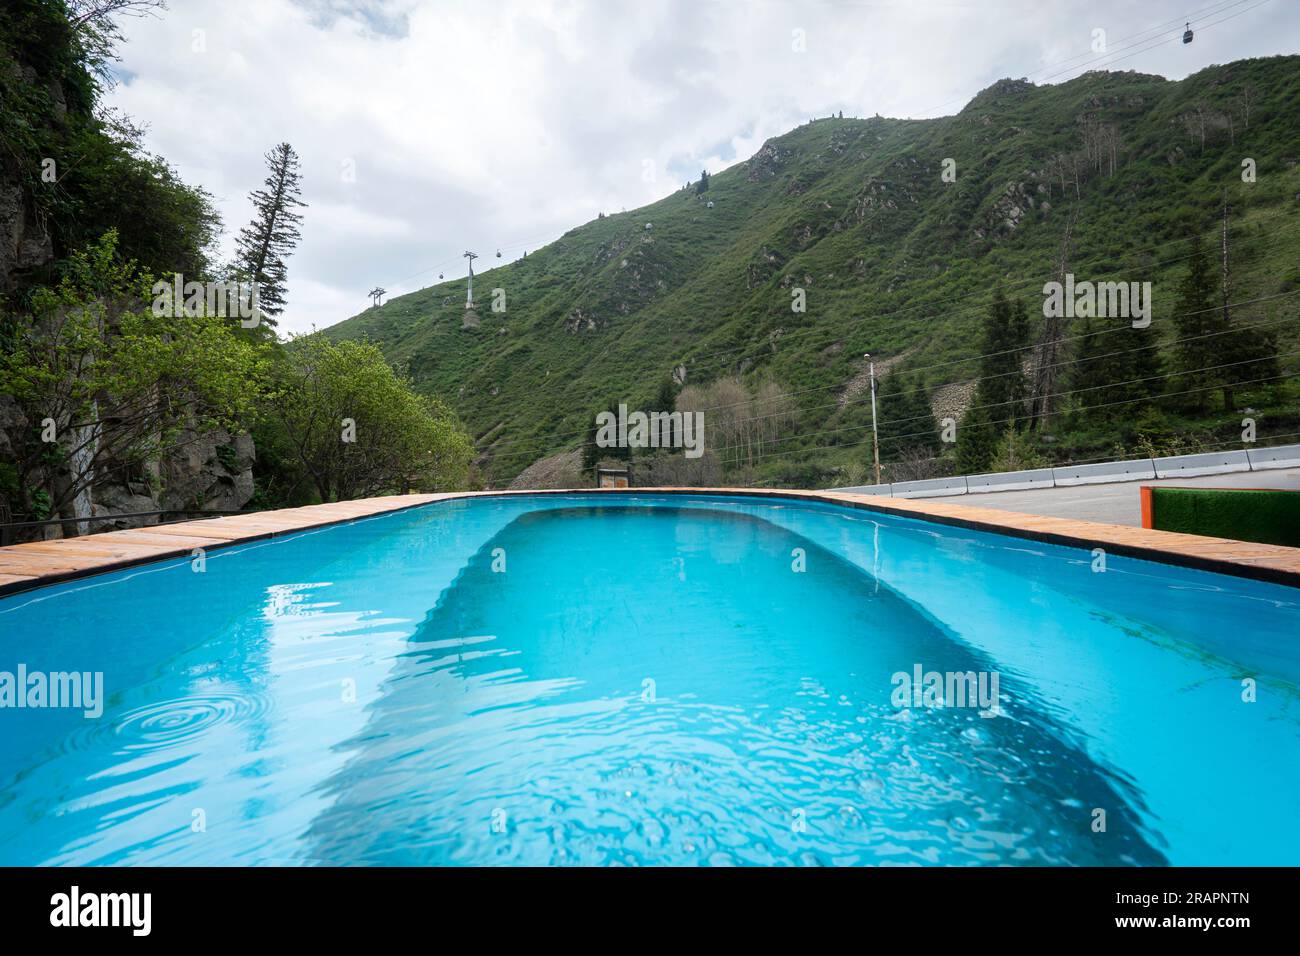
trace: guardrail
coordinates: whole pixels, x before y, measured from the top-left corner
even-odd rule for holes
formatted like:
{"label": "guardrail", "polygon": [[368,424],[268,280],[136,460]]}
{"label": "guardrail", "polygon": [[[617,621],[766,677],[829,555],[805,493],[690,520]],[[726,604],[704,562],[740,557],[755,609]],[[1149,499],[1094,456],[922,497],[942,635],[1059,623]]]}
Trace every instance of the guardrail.
{"label": "guardrail", "polygon": [[1137,481],[1300,467],[1300,444],[1253,449],[1062,466],[1030,470],[837,488],[832,490],[855,493],[907,498],[934,497],[1053,487],[1066,487],[1089,484]]}

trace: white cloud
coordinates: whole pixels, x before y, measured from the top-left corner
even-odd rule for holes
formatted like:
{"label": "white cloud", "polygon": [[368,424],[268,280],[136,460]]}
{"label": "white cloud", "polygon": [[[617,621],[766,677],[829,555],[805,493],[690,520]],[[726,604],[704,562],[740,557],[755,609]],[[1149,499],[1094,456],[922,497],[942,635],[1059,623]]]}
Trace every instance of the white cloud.
{"label": "white cloud", "polygon": [[[289,140],[303,157],[305,213],[302,244],[289,265],[289,305],[281,327],[296,330],[330,325],[365,307],[367,289],[381,283],[394,295],[463,271],[462,250],[472,248],[493,261],[498,247],[511,259],[598,213],[655,201],[706,167],[712,172],[749,156],[764,142],[817,114],[928,116],[954,112],[974,93],[1002,75],[1042,80],[1066,65],[1085,66],[1094,27],[1106,28],[1111,49],[1153,27],[1152,40],[1175,37],[1186,0],[1146,3],[1138,14],[1126,0],[1091,3],[822,3],[685,0],[377,0],[175,0],[159,19],[127,20],[122,66],[133,79],[113,92],[111,101],[150,126],[149,142],[191,182],[214,193],[226,222],[226,246],[252,213],[246,196],[265,176],[261,155],[277,142]],[[1300,20],[1285,4],[1269,4],[1198,32],[1194,45],[1167,42],[1114,65],[1178,77],[1215,62],[1295,50]],[[1219,0],[1225,18],[1255,1]],[[795,29],[805,31],[806,53],[791,49]],[[207,52],[193,53],[194,30],[203,30]],[[342,176],[345,161],[355,164],[355,182]],[[653,182],[642,177],[647,159],[655,165]]]}

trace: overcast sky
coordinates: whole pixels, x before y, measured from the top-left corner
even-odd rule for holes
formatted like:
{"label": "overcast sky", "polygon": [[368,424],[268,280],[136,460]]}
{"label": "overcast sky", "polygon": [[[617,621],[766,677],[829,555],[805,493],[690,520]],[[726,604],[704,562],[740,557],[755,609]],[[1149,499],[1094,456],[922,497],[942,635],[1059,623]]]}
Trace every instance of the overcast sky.
{"label": "overcast sky", "polygon": [[[1004,75],[1057,83],[1091,67],[1108,65],[1180,78],[1211,64],[1252,56],[1300,52],[1300,5],[1293,0],[1171,0],[912,2],[693,0],[175,0],[159,18],[126,20],[119,84],[109,101],[148,126],[147,145],[215,196],[226,225],[223,254],[252,212],[247,193],[265,178],[262,154],[287,139],[303,158],[305,213],[302,244],[289,262],[289,301],[281,331],[325,327],[361,311],[376,284],[397,295],[464,272],[463,250],[480,252],[484,268],[537,248],[600,212],[632,208],[660,198],[706,168],[713,173],[751,156],[764,141],[816,116],[937,116],[955,112],[975,93]],[[1189,47],[1177,41],[1189,15],[1198,34]],[[1091,52],[1098,29],[1105,31],[1106,55]]]}

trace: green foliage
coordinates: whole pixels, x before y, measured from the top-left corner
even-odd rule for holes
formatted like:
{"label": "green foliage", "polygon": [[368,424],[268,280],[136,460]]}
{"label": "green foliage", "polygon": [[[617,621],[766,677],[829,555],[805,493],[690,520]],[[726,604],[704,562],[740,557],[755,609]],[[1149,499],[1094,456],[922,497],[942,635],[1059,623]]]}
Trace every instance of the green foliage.
{"label": "green foliage", "polygon": [[[1091,384],[1106,384],[1088,411],[1084,398],[1054,425],[1052,456],[1108,450],[1122,439],[1129,406],[1096,406],[1140,396],[1114,384],[1138,376],[1095,355],[1152,341],[1165,360],[1172,360],[1176,289],[1188,256],[1186,221],[1213,236],[1225,186],[1232,206],[1235,301],[1285,293],[1294,279],[1300,236],[1293,198],[1300,189],[1300,167],[1288,164],[1300,118],[1294,83],[1300,57],[1275,57],[1214,66],[1175,83],[1144,74],[1092,72],[1056,86],[1000,81],[953,116],[930,120],[824,119],[774,138],[753,158],[710,176],[707,197],[682,188],[641,209],[596,217],[527,257],[485,272],[481,281],[510,293],[510,336],[461,329],[464,277],[394,298],[325,332],[334,340],[370,338],[391,361],[408,365],[418,389],[451,397],[480,444],[492,482],[506,482],[540,455],[576,448],[590,434],[592,401],[608,395],[635,396],[680,364],[691,387],[732,375],[783,382],[798,401],[795,435],[752,461],[755,482],[782,481],[795,473],[781,461],[825,459],[832,474],[862,456],[870,425],[867,395],[836,401],[867,351],[882,360],[906,354],[910,369],[937,367],[925,383],[933,390],[977,379],[982,317],[997,286],[1025,306],[1030,341],[1038,338],[1037,305],[1043,282],[1054,274],[1065,221],[1075,218],[1069,267],[1080,279],[1152,281],[1155,319],[1147,336],[1097,335]],[[1082,151],[1085,130],[1112,125],[1120,138],[1116,166],[1064,174],[1055,159]],[[1216,124],[1203,145],[1182,122],[1200,103],[1220,117],[1234,111],[1235,134]],[[1255,184],[1240,181],[1240,159],[1247,148],[1261,171]],[[1256,97],[1247,129],[1234,99],[1249,87]],[[1237,321],[1258,322],[1269,304],[1235,309]],[[1285,352],[1300,336],[1295,324],[1281,326],[1279,349]],[[957,181],[944,183],[939,163],[947,156],[956,160]],[[792,288],[807,291],[807,313],[791,312]],[[1282,318],[1294,314],[1294,299],[1274,302]],[[1188,386],[1174,377],[1157,384],[1170,393]],[[1255,407],[1265,396],[1248,385],[1244,393]],[[1289,384],[1277,401],[1294,404],[1296,390]],[[1074,373],[1066,367],[1058,380],[1068,389]]]}
{"label": "green foliage", "polygon": [[[112,465],[143,461],[174,445],[184,431],[243,430],[253,421],[260,397],[258,383],[267,377],[267,351],[238,336],[230,322],[213,316],[157,314],[147,305],[150,279],[116,256],[116,233],[111,231],[94,244],[68,258],[58,285],[33,289],[30,312],[9,319],[14,335],[0,358],[0,396],[11,398],[27,426],[10,432],[21,495],[15,510],[33,514],[38,488],[48,495],[49,507],[58,512]],[[46,426],[53,429],[56,441],[43,441]]]}
{"label": "green foliage", "polygon": [[671,376],[665,376],[661,381],[655,397],[648,410],[670,412],[674,410],[676,400],[677,390]]}
{"label": "green foliage", "polygon": [[274,317],[281,314],[287,301],[287,259],[302,237],[298,227],[303,216],[296,210],[306,205],[300,199],[301,185],[300,160],[290,144],[281,142],[264,156],[269,172],[263,189],[254,190],[250,196],[256,216],[239,234],[235,274],[242,281],[254,283],[258,289],[259,307],[268,326],[275,327]]}
{"label": "green foliage", "polygon": [[413,392],[409,380],[388,365],[378,347],[366,342],[331,343],[318,335],[295,339],[285,352],[269,407],[277,430],[262,433],[279,437],[276,453],[302,471],[321,501],[334,501],[394,492],[460,490],[468,485],[473,444],[448,409],[439,400]]}
{"label": "green foliage", "polygon": [[998,445],[1000,426],[993,423],[988,409],[972,408],[965,413],[957,429],[956,442],[956,463],[959,474],[973,474],[989,472]]}
{"label": "green foliage", "polygon": [[1143,401],[1161,393],[1162,363],[1154,331],[1151,327],[1132,328],[1132,319],[1120,317],[1086,319],[1077,342],[1070,374],[1064,377],[1070,391],[1076,392],[1074,399],[1085,424],[1102,424],[1128,420],[1154,409]]}
{"label": "green foliage", "polygon": [[1192,236],[1189,246],[1190,253],[1187,271],[1179,287],[1173,317],[1178,339],[1173,351],[1178,372],[1178,391],[1198,390],[1184,401],[1199,411],[1205,411],[1210,396],[1204,389],[1212,386],[1220,379],[1214,372],[1204,370],[1220,364],[1221,336],[1213,334],[1222,331],[1222,312],[1216,306],[1217,283],[1201,238],[1199,234]]}
{"label": "green foliage", "polygon": [[1029,470],[1047,467],[1051,463],[1037,451],[1028,432],[1012,428],[1006,430],[997,444],[990,459],[989,470],[993,472],[1001,472]]}
{"label": "green foliage", "polygon": [[1009,428],[1019,427],[1026,419],[1025,402],[1030,390],[1023,368],[1026,348],[1029,344],[1029,327],[1026,307],[1022,300],[1011,302],[1005,296],[1002,287],[998,285],[988,311],[980,344],[981,359],[978,385],[974,395],[974,404],[987,408],[989,420]]}
{"label": "green foliage", "polygon": [[[919,379],[912,382],[904,372],[895,372],[886,376],[878,385],[878,429],[882,462],[900,459],[905,453],[913,453],[919,450],[931,455],[937,455],[941,448],[937,425],[932,414],[929,394]],[[868,459],[871,445],[866,444]]]}
{"label": "green foliage", "polygon": [[598,463],[605,461],[621,463],[630,461],[632,457],[632,448],[618,446],[602,447],[596,443],[600,430],[598,422],[599,416],[606,412],[617,418],[619,401],[611,399],[601,408],[595,409],[590,416],[590,424],[582,448],[582,466],[585,473],[593,472]]}
{"label": "green foliage", "polygon": [[[94,242],[111,228],[118,232],[118,255],[136,261],[144,271],[201,277],[210,271],[209,251],[221,224],[208,193],[185,185],[161,158],[149,155],[141,146],[141,130],[110,110],[97,110],[97,98],[118,36],[109,17],[87,16],[74,29],[64,4],[52,0],[9,0],[0,22],[0,183],[17,183],[32,213],[30,220],[47,228],[57,260]],[[22,291],[26,286],[53,281],[37,269],[29,274],[7,277]]]}

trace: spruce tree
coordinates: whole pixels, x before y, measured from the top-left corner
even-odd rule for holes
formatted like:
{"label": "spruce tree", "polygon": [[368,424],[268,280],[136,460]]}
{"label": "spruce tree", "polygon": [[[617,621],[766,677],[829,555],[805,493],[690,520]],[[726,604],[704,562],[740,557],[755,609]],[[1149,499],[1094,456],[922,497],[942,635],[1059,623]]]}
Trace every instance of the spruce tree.
{"label": "spruce tree", "polygon": [[957,435],[958,468],[964,473],[980,472],[988,468],[1000,438],[1007,430],[1022,426],[1027,420],[1028,381],[1024,372],[1023,361],[1029,341],[1029,320],[1023,301],[1009,302],[1000,287],[995,292],[986,317],[981,343],[980,378],[974,393],[971,407],[962,418]]}
{"label": "spruce tree", "polygon": [[976,390],[974,404],[989,407],[988,420],[1011,426],[1021,425],[1026,417],[1025,402],[1028,396],[1028,383],[1023,366],[1029,339],[1029,323],[1024,301],[1009,302],[1000,287],[996,290],[985,321],[981,345],[980,379]]}
{"label": "spruce tree", "polygon": [[909,451],[921,449],[932,454],[938,452],[939,442],[936,422],[933,417],[928,394],[919,379],[912,383],[903,372],[893,372],[885,377],[878,385],[877,395],[878,431],[882,461],[897,460]]}
{"label": "spruce tree", "polygon": [[1222,311],[1216,308],[1215,295],[1217,283],[1199,234],[1192,236],[1188,271],[1179,288],[1173,318],[1177,339],[1174,350],[1174,360],[1177,374],[1171,381],[1170,390],[1177,393],[1187,393],[1185,402],[1203,414],[1208,406],[1209,391],[1219,381],[1216,372],[1206,370],[1223,363],[1220,357],[1224,336],[1212,334],[1221,331]]}
{"label": "spruce tree", "polygon": [[607,411],[617,419],[619,403],[615,400],[610,400],[605,407],[596,409],[592,414],[586,442],[583,447],[582,461],[584,470],[592,471],[601,460],[612,459],[630,461],[632,457],[631,449],[625,446],[600,447],[596,442],[601,430],[598,421],[599,413]]}
{"label": "spruce tree", "polygon": [[255,190],[249,195],[256,210],[253,220],[242,229],[237,239],[236,270],[243,281],[256,283],[259,307],[268,325],[275,326],[273,317],[281,314],[287,302],[287,259],[301,238],[298,227],[302,217],[296,210],[306,206],[299,198],[301,187],[300,161],[289,143],[280,143],[265,155],[270,172],[262,189]]}
{"label": "spruce tree", "polygon": [[1147,406],[1147,400],[1160,392],[1161,361],[1152,326],[1134,329],[1129,318],[1110,317],[1106,318],[1087,318],[1078,339],[1069,375],[1064,377],[1086,424],[1134,420]]}

